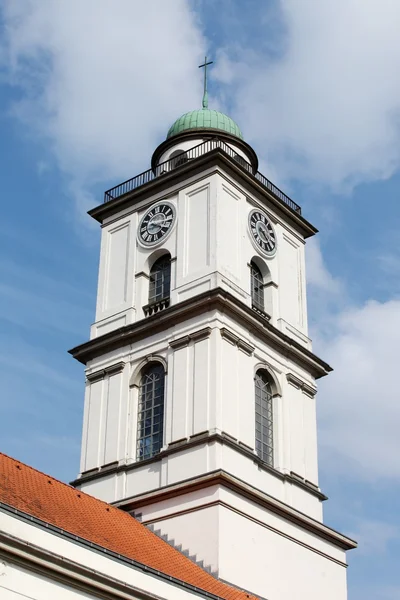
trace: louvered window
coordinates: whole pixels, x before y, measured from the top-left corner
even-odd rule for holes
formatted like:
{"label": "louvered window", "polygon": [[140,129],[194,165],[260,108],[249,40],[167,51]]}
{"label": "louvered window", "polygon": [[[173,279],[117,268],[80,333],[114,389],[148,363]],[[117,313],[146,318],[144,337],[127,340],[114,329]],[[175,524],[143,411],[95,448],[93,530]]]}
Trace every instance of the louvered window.
{"label": "louvered window", "polygon": [[270,380],[267,373],[263,371],[257,371],[255,378],[255,429],[256,451],[261,460],[271,466],[273,466],[273,398]]}
{"label": "louvered window", "polygon": [[142,373],[139,391],[138,414],[137,441],[137,460],[143,460],[151,457],[160,452],[163,444],[164,395],[165,374],[163,366],[158,363],[154,363],[145,369]]}
{"label": "louvered window", "polygon": [[259,268],[252,262],[250,266],[251,272],[251,291],[252,307],[258,310],[264,311],[264,286],[263,277]]}
{"label": "louvered window", "polygon": [[149,304],[153,304],[169,298],[170,294],[171,266],[171,259],[169,254],[163,256],[156,261],[153,265],[150,272],[149,293]]}

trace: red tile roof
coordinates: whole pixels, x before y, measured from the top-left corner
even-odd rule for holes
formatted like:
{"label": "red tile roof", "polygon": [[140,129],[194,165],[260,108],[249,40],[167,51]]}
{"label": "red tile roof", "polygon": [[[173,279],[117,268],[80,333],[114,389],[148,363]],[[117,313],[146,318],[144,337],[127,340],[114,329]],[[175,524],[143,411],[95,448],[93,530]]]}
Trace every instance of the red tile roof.
{"label": "red tile roof", "polygon": [[27,465],[0,453],[0,501],[20,511],[88,541],[154,569],[188,584],[227,600],[248,600],[256,597],[223,583],[202,569],[177,550],[161,539],[127,513],[51,477]]}

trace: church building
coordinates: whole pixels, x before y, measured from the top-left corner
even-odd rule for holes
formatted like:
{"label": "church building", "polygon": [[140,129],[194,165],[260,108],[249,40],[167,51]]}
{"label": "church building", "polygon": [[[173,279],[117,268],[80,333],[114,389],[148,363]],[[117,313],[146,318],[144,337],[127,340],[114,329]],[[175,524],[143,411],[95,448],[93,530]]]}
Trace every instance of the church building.
{"label": "church building", "polygon": [[102,232],[96,314],[89,340],[69,352],[85,366],[86,382],[80,472],[70,486],[0,454],[0,599],[8,600],[157,598],[175,600],[197,598],[236,600],[347,600],[346,552],[357,543],[323,523],[323,502],[327,499],[318,483],[316,405],[316,380],[330,373],[330,366],[313,353],[307,326],[305,242],[317,232],[296,203],[258,171],[257,153],[245,140],[238,125],[226,115],[208,108],[206,84],[202,107],[178,118],[153,154],[150,169],[106,191],[103,203],[88,212],[99,224]]}

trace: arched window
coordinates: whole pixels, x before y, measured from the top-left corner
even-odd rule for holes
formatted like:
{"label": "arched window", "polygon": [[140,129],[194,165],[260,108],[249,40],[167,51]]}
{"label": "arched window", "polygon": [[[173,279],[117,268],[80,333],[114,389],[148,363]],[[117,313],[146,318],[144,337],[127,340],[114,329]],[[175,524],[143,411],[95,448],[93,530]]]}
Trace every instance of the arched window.
{"label": "arched window", "polygon": [[273,397],[270,377],[264,370],[258,370],[255,376],[255,432],[256,452],[262,461],[273,467]]}
{"label": "arched window", "polygon": [[256,264],[252,261],[250,265],[251,279],[251,291],[252,307],[258,310],[264,311],[265,307],[264,302],[264,283],[262,274],[260,270]]}
{"label": "arched window", "polygon": [[137,439],[137,460],[142,460],[150,458],[160,452],[163,444],[164,393],[165,376],[164,367],[159,363],[152,363],[142,371],[139,389],[138,414]]}
{"label": "arched window", "polygon": [[169,254],[167,254],[160,257],[153,265],[150,271],[149,292],[149,305],[169,299],[170,293],[171,267],[171,258]]}
{"label": "arched window", "polygon": [[177,150],[170,154],[171,166],[171,168],[175,168],[184,164],[188,161],[188,157],[186,152],[182,150]]}

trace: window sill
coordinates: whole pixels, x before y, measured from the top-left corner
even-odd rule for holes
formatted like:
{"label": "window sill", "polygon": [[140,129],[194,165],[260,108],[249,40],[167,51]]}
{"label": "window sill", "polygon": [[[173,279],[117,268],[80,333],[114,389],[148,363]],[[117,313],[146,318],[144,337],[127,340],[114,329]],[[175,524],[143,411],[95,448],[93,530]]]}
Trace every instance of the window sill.
{"label": "window sill", "polygon": [[143,306],[143,311],[146,317],[150,316],[165,309],[169,307],[170,303],[170,298],[168,297],[155,302],[153,302],[147,305]]}
{"label": "window sill", "polygon": [[263,310],[257,306],[253,304],[252,305],[252,310],[253,310],[265,319],[269,321],[271,317],[270,316],[269,314],[268,314]]}

